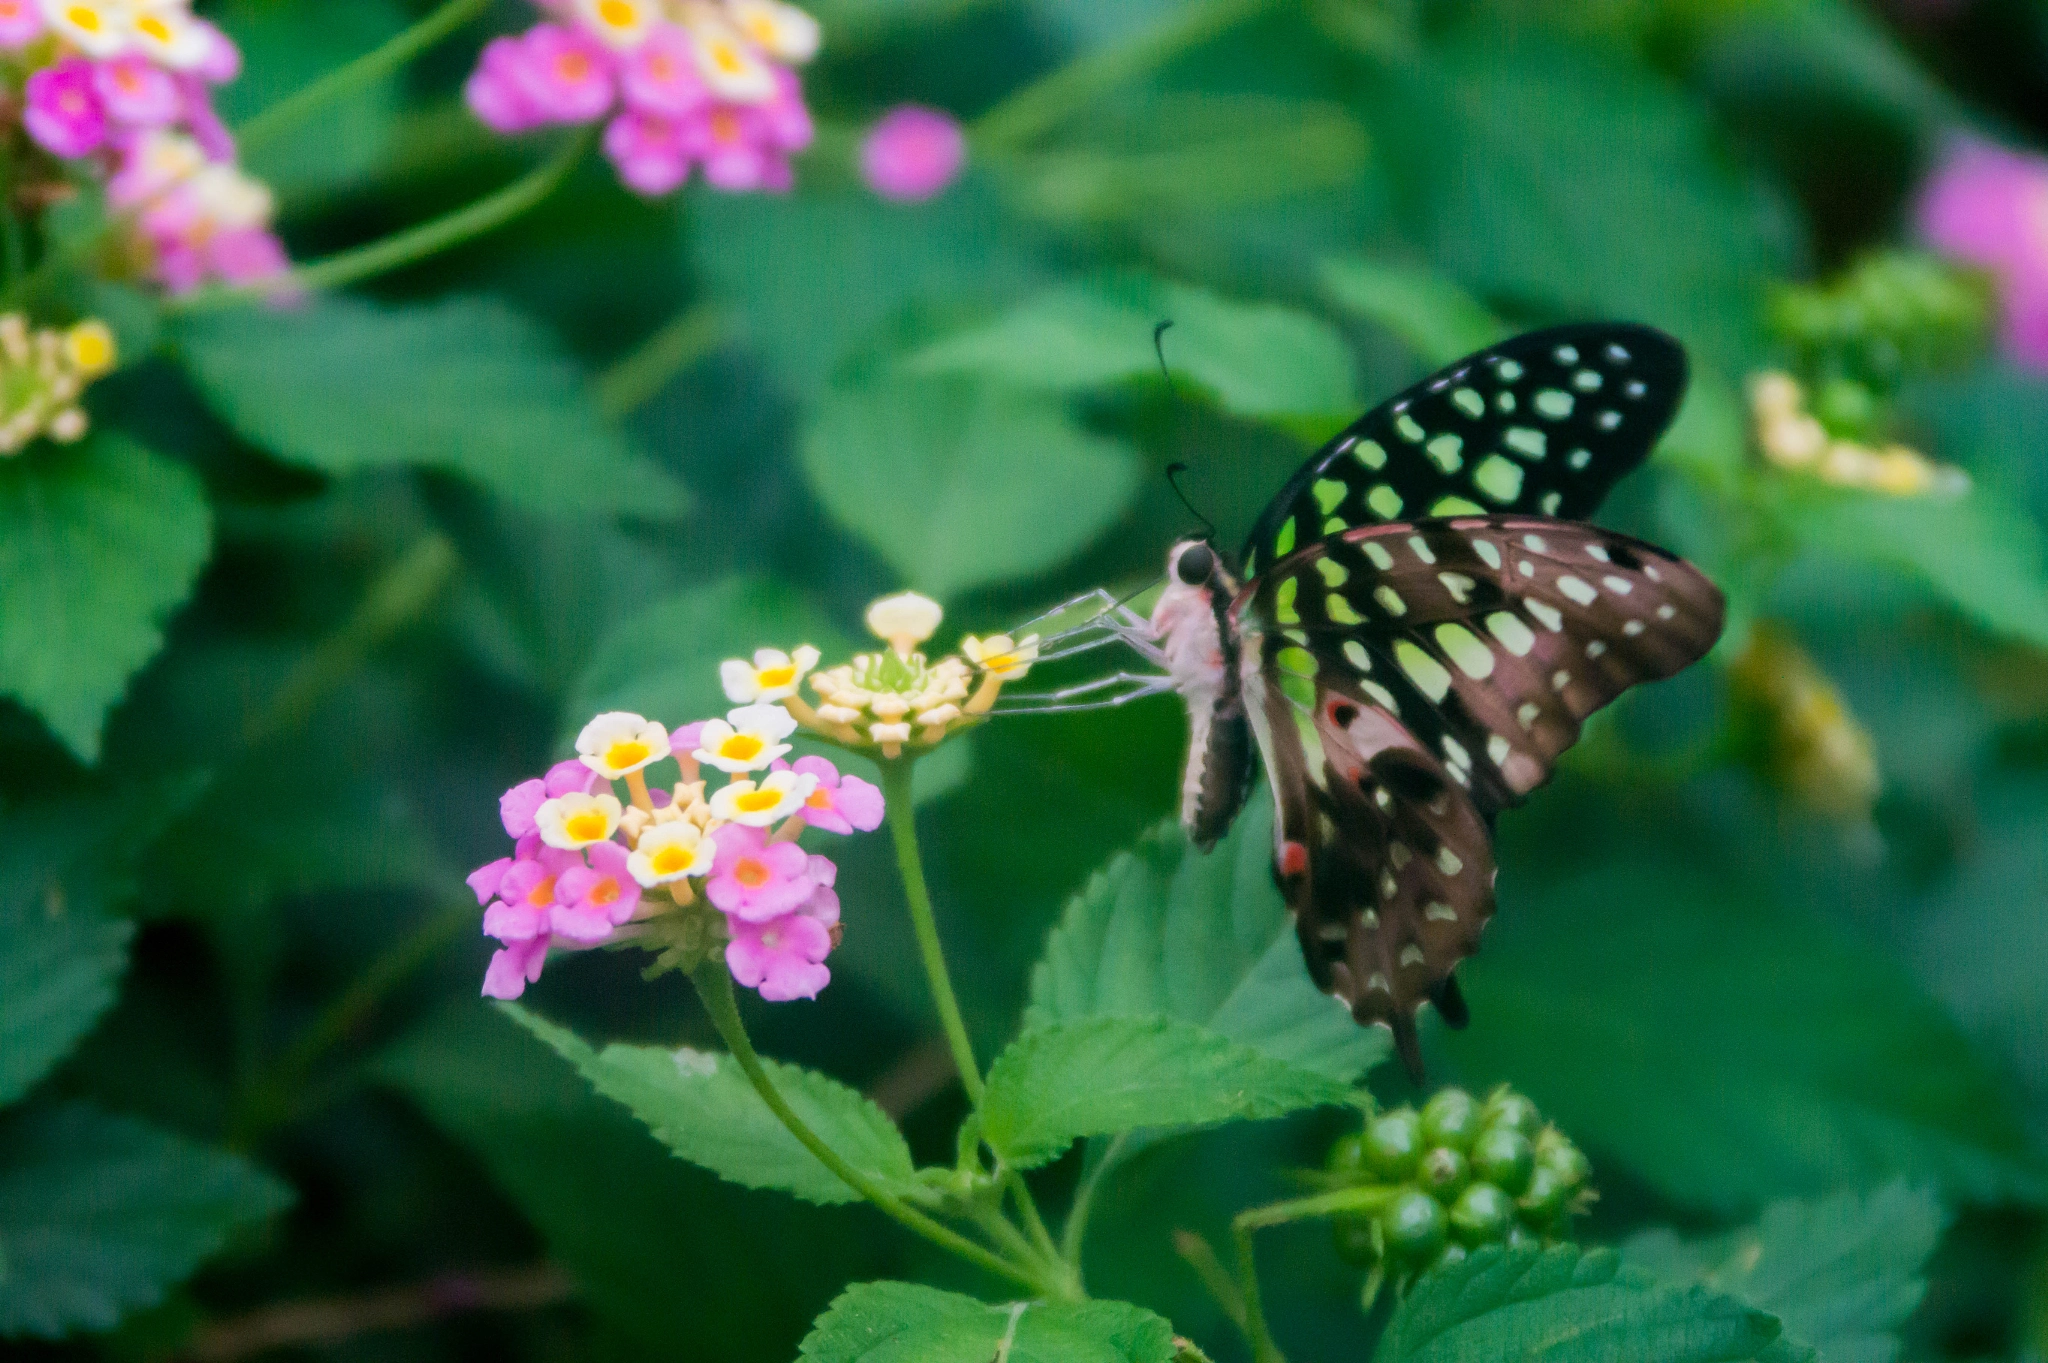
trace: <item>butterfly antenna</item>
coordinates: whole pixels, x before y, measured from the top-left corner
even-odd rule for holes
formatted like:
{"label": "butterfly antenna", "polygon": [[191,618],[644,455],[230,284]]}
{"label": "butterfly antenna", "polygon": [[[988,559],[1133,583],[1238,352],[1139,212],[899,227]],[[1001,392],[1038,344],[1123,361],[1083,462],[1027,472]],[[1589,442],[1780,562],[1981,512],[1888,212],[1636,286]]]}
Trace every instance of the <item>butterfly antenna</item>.
{"label": "butterfly antenna", "polygon": [[[1174,324],[1170,318],[1155,324],[1153,336],[1155,351],[1163,380],[1174,401],[1175,448],[1183,448],[1180,396],[1163,353],[1163,335]],[[1216,532],[1214,524],[1195,507],[1178,481],[1179,475],[1188,468],[1186,462],[1177,460],[1166,467],[1166,476],[1177,497],[1194,518],[1203,526],[1207,538],[1214,539]]]}

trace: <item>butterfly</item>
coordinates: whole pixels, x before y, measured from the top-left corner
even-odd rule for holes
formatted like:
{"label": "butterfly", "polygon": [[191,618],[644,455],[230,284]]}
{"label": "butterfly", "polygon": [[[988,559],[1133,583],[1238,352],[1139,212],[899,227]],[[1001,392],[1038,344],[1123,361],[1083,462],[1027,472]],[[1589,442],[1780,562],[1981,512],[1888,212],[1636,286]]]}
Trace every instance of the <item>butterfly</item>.
{"label": "butterfly", "polygon": [[1673,675],[1706,654],[1722,632],[1724,598],[1699,570],[1663,549],[1586,523],[1611,486],[1645,459],[1676,413],[1688,380],[1683,349],[1646,326],[1588,323],[1527,333],[1459,361],[1369,412],[1317,451],[1266,508],[1235,563],[1207,537],[1175,542],[1150,629],[1191,722],[1180,815],[1192,841],[1206,851],[1225,834],[1253,787],[1255,746],[1276,800],[1274,875],[1292,911],[1310,977],[1363,1023],[1388,1026],[1410,1075],[1423,1079],[1416,1020],[1426,1001],[1454,1028],[1468,1021],[1454,971],[1474,951],[1494,909],[1493,821],[1544,782],[1588,715],[1636,684]]}

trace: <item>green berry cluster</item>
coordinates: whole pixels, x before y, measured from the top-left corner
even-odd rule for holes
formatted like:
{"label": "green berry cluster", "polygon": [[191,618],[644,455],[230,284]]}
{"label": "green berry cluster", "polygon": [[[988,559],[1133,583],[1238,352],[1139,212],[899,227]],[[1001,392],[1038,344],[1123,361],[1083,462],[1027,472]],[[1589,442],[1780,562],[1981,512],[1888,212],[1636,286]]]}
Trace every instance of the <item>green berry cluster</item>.
{"label": "green berry cluster", "polygon": [[1867,257],[1825,284],[1787,286],[1774,293],[1769,306],[1769,324],[1775,336],[1795,353],[1802,376],[1816,391],[1816,415],[1838,436],[1861,439],[1870,434],[1868,407],[1875,392],[1886,392],[1914,373],[1949,368],[1970,358],[1985,343],[1995,311],[1987,279],[1928,255],[1892,251]]}
{"label": "green berry cluster", "polygon": [[1587,1158],[1554,1126],[1545,1125],[1531,1100],[1503,1086],[1482,1101],[1456,1087],[1439,1091],[1419,1111],[1409,1106],[1371,1118],[1361,1131],[1341,1137],[1330,1150],[1326,1169],[1339,1187],[1382,1186],[1390,1193],[1375,1213],[1340,1214],[1333,1222],[1338,1250],[1348,1261],[1405,1282],[1429,1268],[1461,1259],[1472,1250],[1493,1243],[1517,1244],[1562,1239],[1568,1219],[1592,1201]]}

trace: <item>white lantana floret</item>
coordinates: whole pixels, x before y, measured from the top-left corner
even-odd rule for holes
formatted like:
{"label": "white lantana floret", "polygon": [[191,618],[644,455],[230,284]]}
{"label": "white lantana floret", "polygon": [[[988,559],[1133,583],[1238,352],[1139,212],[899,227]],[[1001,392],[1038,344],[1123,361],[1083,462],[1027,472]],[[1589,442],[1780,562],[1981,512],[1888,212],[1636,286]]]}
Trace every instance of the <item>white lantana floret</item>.
{"label": "white lantana floret", "polygon": [[1038,659],[1040,648],[1039,636],[1033,634],[1018,642],[1007,635],[994,635],[985,640],[970,636],[962,640],[960,647],[962,654],[989,674],[1005,681],[1020,679],[1028,673],[1030,665]]}
{"label": "white lantana floret", "polygon": [[643,887],[650,888],[709,873],[716,853],[715,843],[694,823],[678,820],[653,824],[642,834],[635,849],[628,859],[628,870]]}
{"label": "white lantana floret", "polygon": [[88,57],[103,60],[117,56],[129,45],[133,32],[127,5],[116,0],[41,0],[41,9],[45,20],[56,34],[70,42]]}
{"label": "white lantana floret", "polygon": [[738,704],[779,701],[797,694],[799,683],[819,662],[821,653],[815,648],[804,644],[790,653],[765,648],[756,651],[751,662],[739,659],[726,660],[720,667],[721,682],[728,698]]}
{"label": "white lantana floret", "polygon": [[808,62],[815,56],[820,46],[821,32],[817,20],[803,10],[776,0],[728,0],[727,11],[736,25],[744,34],[778,61],[793,64]]}
{"label": "white lantana floret", "polygon": [[575,746],[582,762],[594,772],[608,779],[619,779],[670,754],[669,736],[662,725],[631,712],[606,712],[594,717],[579,733]]}
{"label": "white lantana floret", "polygon": [[645,40],[659,16],[656,0],[575,0],[575,11],[584,28],[609,46],[619,50],[629,50],[637,47]]}
{"label": "white lantana floret", "polygon": [[899,655],[907,657],[918,644],[931,637],[943,619],[943,609],[934,601],[915,592],[904,592],[877,600],[868,609],[865,620],[870,630],[878,637],[888,642]]}
{"label": "white lantana floret", "polygon": [[749,780],[736,780],[712,794],[709,806],[714,817],[728,822],[763,828],[801,810],[805,802],[817,788],[818,779],[815,774],[782,770],[769,773],[759,784]]}
{"label": "white lantana floret", "polygon": [[558,849],[575,850],[610,839],[619,826],[623,813],[621,803],[609,793],[595,795],[574,792],[543,801],[534,814],[535,823],[544,843]]}
{"label": "white lantana floret", "polygon": [[710,720],[701,729],[700,746],[692,755],[699,762],[729,773],[762,770],[790,751],[790,745],[782,741],[795,731],[796,721],[780,705],[759,704],[740,707],[730,711],[726,720]]}

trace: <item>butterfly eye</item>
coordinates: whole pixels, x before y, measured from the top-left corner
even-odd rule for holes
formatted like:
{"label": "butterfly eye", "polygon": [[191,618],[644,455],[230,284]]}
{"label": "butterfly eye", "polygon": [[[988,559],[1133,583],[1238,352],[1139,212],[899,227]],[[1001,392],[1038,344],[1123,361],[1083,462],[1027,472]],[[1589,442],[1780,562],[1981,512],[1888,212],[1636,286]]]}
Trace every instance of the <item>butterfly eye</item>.
{"label": "butterfly eye", "polygon": [[1212,575],[1215,564],[1214,552],[1207,545],[1195,544],[1183,552],[1176,561],[1175,574],[1183,584],[1191,586],[1205,585]]}

